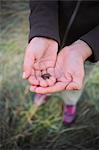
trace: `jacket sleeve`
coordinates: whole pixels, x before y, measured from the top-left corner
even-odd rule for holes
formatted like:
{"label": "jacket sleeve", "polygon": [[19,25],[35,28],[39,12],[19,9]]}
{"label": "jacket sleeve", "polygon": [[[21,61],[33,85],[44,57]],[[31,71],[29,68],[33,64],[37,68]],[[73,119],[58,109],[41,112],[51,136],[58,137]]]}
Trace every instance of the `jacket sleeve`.
{"label": "jacket sleeve", "polygon": [[58,1],[54,1],[42,0],[30,0],[30,12],[29,21],[30,25],[29,42],[30,42],[33,37],[44,37],[56,40],[59,44],[60,42],[59,34],[58,19]]}
{"label": "jacket sleeve", "polygon": [[86,34],[81,37],[80,39],[87,43],[91,48],[93,53],[93,54],[89,59],[90,61],[95,62],[99,61],[99,25],[97,26],[92,30]]}

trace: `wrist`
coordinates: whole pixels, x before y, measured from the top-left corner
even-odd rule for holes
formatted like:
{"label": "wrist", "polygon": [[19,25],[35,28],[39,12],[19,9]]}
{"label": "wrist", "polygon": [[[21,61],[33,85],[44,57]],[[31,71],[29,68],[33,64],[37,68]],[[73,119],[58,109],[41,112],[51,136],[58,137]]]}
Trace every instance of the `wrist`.
{"label": "wrist", "polygon": [[70,46],[73,51],[75,51],[73,50],[77,51],[78,54],[82,57],[83,61],[84,61],[89,57],[92,55],[92,51],[88,44],[85,42],[81,40],[78,40],[71,45]]}
{"label": "wrist", "polygon": [[58,45],[58,42],[50,38],[44,37],[42,37],[38,36],[40,37],[35,37],[30,41],[34,40],[32,41],[36,40],[40,40],[47,41],[48,43],[52,42],[50,43],[54,43]]}

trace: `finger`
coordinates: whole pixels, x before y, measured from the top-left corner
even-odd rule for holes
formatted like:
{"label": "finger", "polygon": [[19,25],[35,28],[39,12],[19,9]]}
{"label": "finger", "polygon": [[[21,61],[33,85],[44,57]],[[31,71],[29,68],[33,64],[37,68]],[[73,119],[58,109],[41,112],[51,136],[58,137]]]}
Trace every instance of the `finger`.
{"label": "finger", "polygon": [[49,86],[50,86],[54,85],[56,81],[55,72],[54,68],[49,68],[47,69],[47,73],[48,73],[52,76],[48,79],[46,79]]}
{"label": "finger", "polygon": [[80,90],[81,88],[81,87],[78,83],[74,82],[71,82],[66,88],[66,90]]}
{"label": "finger", "polygon": [[34,85],[39,85],[39,80],[37,80],[36,76],[36,72],[33,68],[32,71],[32,73],[31,74],[33,79]]}
{"label": "finger", "polygon": [[76,76],[74,78],[73,76],[73,81],[69,83],[71,84],[67,84],[69,85],[66,87],[66,90],[80,90],[82,88],[83,84],[83,76],[78,76],[80,77]]}
{"label": "finger", "polygon": [[39,82],[36,78],[34,69],[32,69],[31,75],[28,79],[29,83],[32,85],[39,85]]}
{"label": "finger", "polygon": [[46,87],[47,85],[46,79],[45,81],[41,76],[41,71],[36,71],[36,77],[39,82],[39,85],[42,87]]}
{"label": "finger", "polygon": [[35,92],[37,87],[38,86],[32,86],[34,85],[30,86],[30,90],[31,92]]}
{"label": "finger", "polygon": [[41,77],[39,77],[40,85],[42,87],[47,87],[48,85],[46,80],[45,80]]}
{"label": "finger", "polygon": [[23,79],[27,79],[31,74],[31,72],[34,62],[34,56],[31,50],[32,49],[27,49],[25,53],[24,59],[23,70]]}
{"label": "finger", "polygon": [[[53,93],[56,92],[63,91],[64,90],[66,86],[65,83],[61,82],[57,82],[54,86],[44,88],[42,87],[37,87],[35,90],[36,93],[45,94]],[[31,87],[32,89],[32,86]]]}
{"label": "finger", "polygon": [[46,80],[48,84],[48,86],[53,86],[55,84],[56,80],[54,77],[50,77],[50,79],[46,79]]}
{"label": "finger", "polygon": [[38,86],[39,85],[39,81],[34,77],[36,76],[30,76],[28,79],[29,83],[32,85],[37,85]]}

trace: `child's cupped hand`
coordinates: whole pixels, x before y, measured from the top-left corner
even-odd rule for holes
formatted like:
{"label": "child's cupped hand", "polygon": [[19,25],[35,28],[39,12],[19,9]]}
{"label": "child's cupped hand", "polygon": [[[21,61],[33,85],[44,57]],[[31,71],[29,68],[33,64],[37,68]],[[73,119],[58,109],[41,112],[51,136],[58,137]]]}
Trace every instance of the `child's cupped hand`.
{"label": "child's cupped hand", "polygon": [[[57,81],[56,80],[54,76],[54,69],[56,61],[57,54],[58,48],[58,43],[55,41],[47,38],[39,37],[34,37],[30,42],[25,52],[24,60],[23,71],[23,79],[27,79],[28,80],[30,85],[37,86],[45,87],[55,85],[53,84]],[[50,80],[44,80],[41,76],[46,73],[49,72],[51,76],[49,79]]]}
{"label": "child's cupped hand", "polygon": [[[26,51],[24,62],[24,71],[26,76],[24,77],[29,81],[30,87],[30,91],[42,94],[45,94],[57,92],[65,90],[79,90],[83,87],[84,71],[84,63],[86,59],[90,56],[92,52],[88,45],[82,41],[79,40],[75,42],[69,46],[64,47],[57,55],[58,48],[58,44],[54,40],[44,39],[45,38],[37,39],[37,38],[33,40],[28,47]],[[45,80],[44,75],[44,73],[47,77]],[[48,75],[49,73],[50,77],[48,77]]]}
{"label": "child's cupped hand", "polygon": [[[86,47],[78,43],[76,43],[72,45],[67,47],[67,46],[62,49],[59,53],[56,60],[56,64],[54,68],[48,68],[46,72],[43,73],[48,73],[57,81],[54,84],[46,87],[40,86],[31,85],[30,87],[30,91],[42,94],[46,94],[51,93],[58,92],[66,90],[79,90],[81,89],[83,85],[84,73],[84,64],[85,58],[83,57],[82,50],[83,48],[83,52],[85,47],[86,49]],[[50,78],[46,80],[49,84],[51,82],[51,78]],[[85,52],[84,55],[85,57]]]}

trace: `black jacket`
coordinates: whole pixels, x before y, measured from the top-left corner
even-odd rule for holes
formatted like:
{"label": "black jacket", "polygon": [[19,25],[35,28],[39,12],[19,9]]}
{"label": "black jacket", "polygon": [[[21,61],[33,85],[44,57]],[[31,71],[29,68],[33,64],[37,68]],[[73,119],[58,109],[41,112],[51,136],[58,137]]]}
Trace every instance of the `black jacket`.
{"label": "black jacket", "polygon": [[[47,0],[31,0],[30,3],[30,18],[29,16],[30,27],[29,42],[33,37],[37,37],[37,36],[50,38],[56,40],[59,44],[61,47],[62,40],[66,29],[68,25],[68,23],[73,12],[77,3],[78,2],[73,0],[68,1],[56,0],[51,1]],[[99,1],[93,1],[95,0],[91,1],[81,1],[77,14],[71,27],[69,31],[68,36],[65,42],[65,45],[69,45],[75,41],[79,39],[80,39],[86,42],[91,48],[93,52],[91,59],[92,62],[95,62],[99,60]]]}

